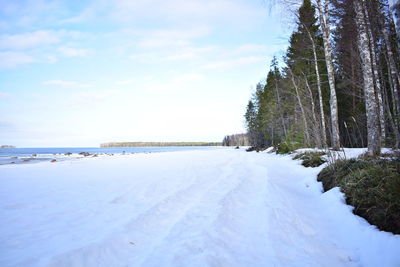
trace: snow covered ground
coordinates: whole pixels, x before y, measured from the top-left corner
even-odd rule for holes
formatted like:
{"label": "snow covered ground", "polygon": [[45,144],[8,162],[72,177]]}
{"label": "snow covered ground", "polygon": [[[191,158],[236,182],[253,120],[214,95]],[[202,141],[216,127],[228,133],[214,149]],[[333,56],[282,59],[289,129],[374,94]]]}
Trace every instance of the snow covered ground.
{"label": "snow covered ground", "polygon": [[247,153],[243,150],[225,149],[173,152],[91,158],[75,161],[0,166],[0,266],[230,266],[400,266],[400,236],[379,231],[364,220],[351,213],[351,208],[343,203],[343,197],[337,188],[321,194],[322,186],[316,180],[316,175],[321,168],[305,168],[290,157],[264,153]]}

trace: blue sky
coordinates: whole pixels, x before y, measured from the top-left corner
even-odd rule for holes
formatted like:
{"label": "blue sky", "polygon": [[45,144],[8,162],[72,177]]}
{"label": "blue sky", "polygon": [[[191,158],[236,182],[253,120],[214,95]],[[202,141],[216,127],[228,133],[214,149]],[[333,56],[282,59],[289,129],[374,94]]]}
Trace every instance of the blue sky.
{"label": "blue sky", "polygon": [[244,132],[243,114],[252,89],[258,81],[265,78],[272,56],[280,56],[286,45],[285,28],[282,24],[281,12],[270,12],[263,0],[147,0],[49,1],[45,0],[17,1],[0,0],[0,144],[9,144],[21,147],[76,146],[98,146],[100,142],[117,141],[219,141],[227,134]]}

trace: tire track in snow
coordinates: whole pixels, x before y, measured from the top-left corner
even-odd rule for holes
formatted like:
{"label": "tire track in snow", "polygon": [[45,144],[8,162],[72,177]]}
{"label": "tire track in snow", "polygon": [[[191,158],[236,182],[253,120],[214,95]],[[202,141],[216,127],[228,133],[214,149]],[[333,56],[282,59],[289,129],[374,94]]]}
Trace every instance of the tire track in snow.
{"label": "tire track in snow", "polygon": [[262,166],[255,166],[246,153],[239,153],[236,160],[223,165],[235,171],[229,175],[225,175],[203,198],[198,205],[189,210],[183,218],[172,228],[170,233],[153,252],[144,263],[143,266],[264,266],[268,263],[272,263],[271,257],[269,257],[270,245],[267,235],[267,215],[265,202],[266,182],[265,178],[266,168]]}
{"label": "tire track in snow", "polygon": [[265,209],[266,191],[266,179],[267,169],[263,166],[256,165],[253,158],[249,158],[249,154],[245,153],[245,160],[242,165],[241,183],[228,193],[221,201],[221,208],[217,218],[214,223],[213,231],[209,236],[209,240],[215,251],[208,260],[208,266],[273,266],[274,260],[270,256],[270,239],[269,241],[266,234],[268,229],[267,220],[268,210]]}
{"label": "tire track in snow", "polygon": [[[239,166],[243,164],[241,155],[236,155],[234,159],[229,161],[222,166],[221,176],[215,184],[203,195],[201,200],[197,204],[187,211],[184,217],[173,226],[168,234],[153,251],[148,257],[142,266],[199,266],[206,266],[204,259],[210,251],[206,251],[208,246],[206,238],[208,234],[207,232],[211,227],[216,218],[221,207],[220,202],[225,196],[240,184],[240,179],[235,175]],[[174,243],[174,246],[169,245]]]}
{"label": "tire track in snow", "polygon": [[[160,244],[170,231],[185,215],[188,211],[200,201],[204,195],[222,179],[227,176],[233,171],[230,167],[232,163],[227,163],[228,169],[220,170],[221,174],[216,175],[214,174],[198,176],[193,166],[190,173],[196,177],[190,185],[180,189],[167,197],[126,224],[123,230],[113,234],[98,243],[63,254],[53,260],[50,265],[57,266],[140,266],[157,244]],[[235,155],[229,155],[228,162],[234,160]],[[214,167],[209,169],[213,170],[218,169]]]}

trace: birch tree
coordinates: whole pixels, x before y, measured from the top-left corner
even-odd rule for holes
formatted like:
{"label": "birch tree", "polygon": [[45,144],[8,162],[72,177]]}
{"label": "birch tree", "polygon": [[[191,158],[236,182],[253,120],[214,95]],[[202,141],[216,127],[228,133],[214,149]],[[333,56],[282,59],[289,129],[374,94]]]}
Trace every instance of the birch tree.
{"label": "birch tree", "polygon": [[321,81],[319,68],[318,64],[318,60],[316,46],[314,39],[311,34],[308,28],[305,26],[306,30],[312,46],[313,55],[315,70],[317,81],[317,88],[320,112],[321,126],[322,146],[327,147],[326,126],[323,103],[323,100],[321,86]]}
{"label": "birch tree", "polygon": [[339,133],[338,112],[338,107],[336,93],[335,83],[334,70],[332,56],[332,51],[330,37],[330,23],[329,4],[329,0],[325,0],[323,6],[322,0],[317,0],[317,7],[319,16],[320,24],[322,30],[323,36],[324,48],[325,58],[327,69],[328,78],[330,90],[330,106],[331,122],[332,134],[331,132],[332,147],[335,151],[340,149],[340,137]]}
{"label": "birch tree", "polygon": [[375,39],[374,35],[373,35],[371,23],[371,17],[366,7],[365,9],[365,24],[367,31],[369,41],[371,56],[371,63],[373,72],[373,76],[374,82],[379,113],[380,131],[381,145],[385,145],[384,144],[386,138],[385,123],[385,119],[383,102],[383,98],[382,89],[383,91],[381,80],[378,69],[378,59],[376,54]]}
{"label": "birch tree", "polygon": [[380,155],[380,139],[378,109],[377,103],[375,95],[375,90],[373,78],[373,74],[370,41],[368,37],[368,30],[366,25],[365,6],[364,0],[355,0],[353,2],[356,15],[355,20],[357,27],[358,44],[362,66],[363,80],[363,85],[365,100],[365,104],[367,120],[368,144],[368,153],[371,155]]}

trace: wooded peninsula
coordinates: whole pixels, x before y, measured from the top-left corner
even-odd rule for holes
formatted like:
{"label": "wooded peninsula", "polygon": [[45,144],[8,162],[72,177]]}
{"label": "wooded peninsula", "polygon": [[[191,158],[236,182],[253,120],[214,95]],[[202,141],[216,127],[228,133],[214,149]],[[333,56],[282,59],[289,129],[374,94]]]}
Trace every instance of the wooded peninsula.
{"label": "wooded peninsula", "polygon": [[100,147],[158,147],[177,146],[220,146],[223,144],[220,142],[110,142],[108,143],[104,143],[100,144]]}

